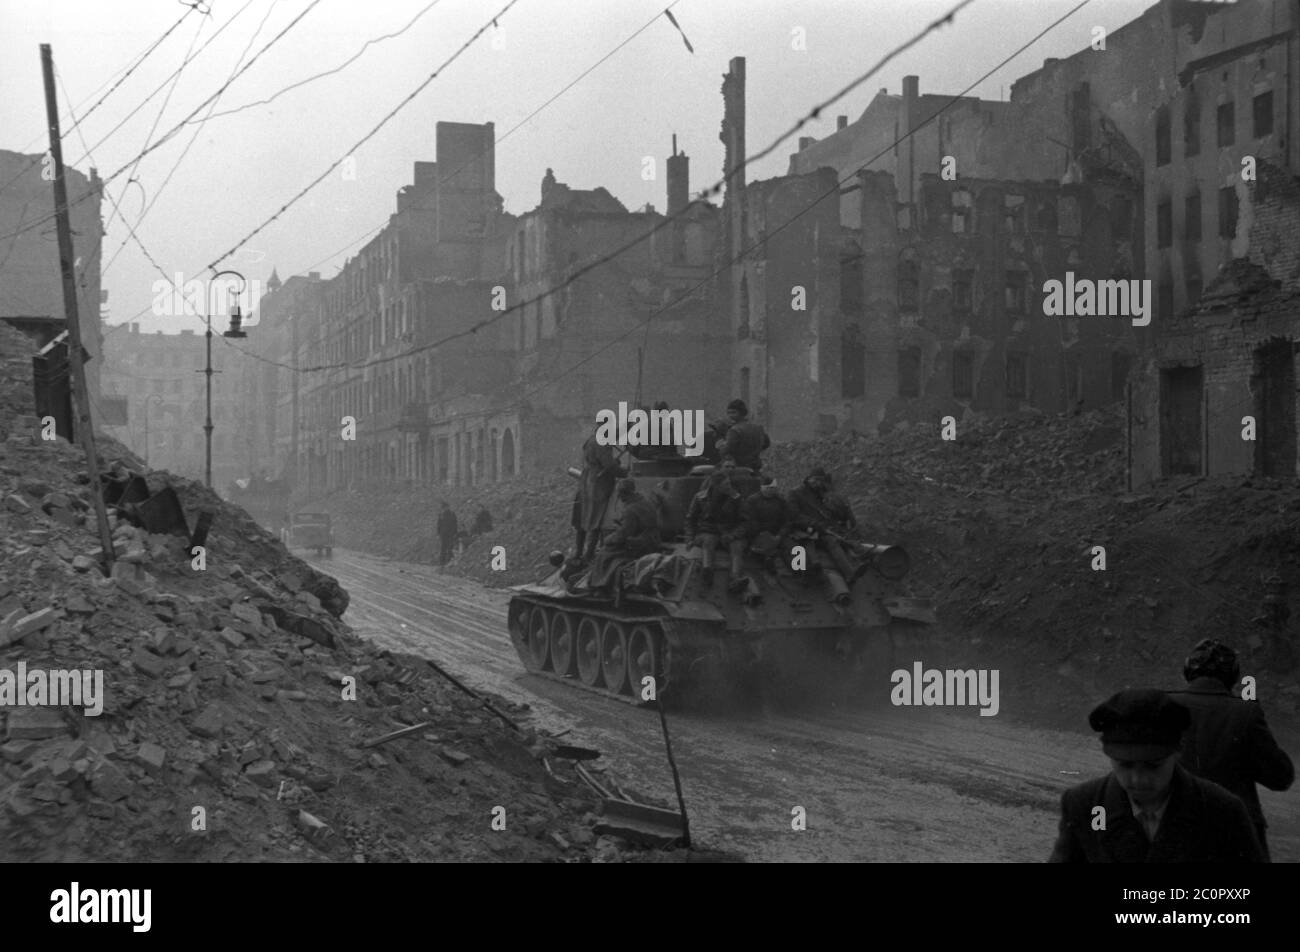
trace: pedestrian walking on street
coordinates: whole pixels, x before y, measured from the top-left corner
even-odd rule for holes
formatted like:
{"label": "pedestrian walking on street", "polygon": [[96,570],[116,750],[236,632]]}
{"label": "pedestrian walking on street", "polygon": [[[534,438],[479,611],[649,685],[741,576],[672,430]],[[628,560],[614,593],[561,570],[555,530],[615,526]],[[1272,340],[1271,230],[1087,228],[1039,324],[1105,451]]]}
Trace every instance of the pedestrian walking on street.
{"label": "pedestrian walking on street", "polygon": [[444,501],[437,523],[437,530],[440,542],[440,565],[446,565],[451,560],[459,532],[457,520],[448,503]]}
{"label": "pedestrian walking on street", "polygon": [[1269,855],[1265,835],[1266,825],[1256,788],[1257,783],[1274,790],[1287,790],[1294,781],[1294,764],[1272,735],[1259,702],[1235,698],[1230,690],[1240,682],[1240,670],[1234,649],[1213,639],[1204,639],[1195,645],[1183,668],[1187,689],[1170,693],[1170,697],[1189,709],[1192,723],[1182,740],[1180,762],[1189,772],[1222,786],[1244,801],[1265,854]]}
{"label": "pedestrian walking on street", "polygon": [[1113,764],[1109,774],[1068,789],[1062,796],[1059,834],[1049,862],[1090,863],[1233,863],[1266,861],[1246,808],[1240,799],[1215,783],[1196,777],[1178,764],[1180,739],[1191,722],[1189,711],[1160,690],[1138,689],[1119,692],[1093,710],[1088,718],[1092,728],[1101,733],[1102,748]]}

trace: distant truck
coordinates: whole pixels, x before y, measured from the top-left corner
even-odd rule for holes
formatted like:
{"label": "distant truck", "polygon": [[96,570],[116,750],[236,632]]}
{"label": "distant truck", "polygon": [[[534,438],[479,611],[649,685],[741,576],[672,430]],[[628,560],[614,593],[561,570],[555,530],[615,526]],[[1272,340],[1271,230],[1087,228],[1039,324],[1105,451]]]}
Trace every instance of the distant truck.
{"label": "distant truck", "polygon": [[327,513],[317,512],[300,512],[293,515],[289,533],[288,548],[312,548],[317,556],[332,557],[333,536],[331,516]]}

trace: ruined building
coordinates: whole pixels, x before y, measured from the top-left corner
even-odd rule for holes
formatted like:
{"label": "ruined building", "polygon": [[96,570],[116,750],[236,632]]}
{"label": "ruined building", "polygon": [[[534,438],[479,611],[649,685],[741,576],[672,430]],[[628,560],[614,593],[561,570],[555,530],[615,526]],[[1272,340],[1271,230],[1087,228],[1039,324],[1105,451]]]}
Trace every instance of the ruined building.
{"label": "ruined building", "polygon": [[[53,219],[31,228],[32,223],[54,215],[53,183],[42,174],[48,166],[41,155],[28,155],[0,150],[0,237],[0,290],[0,318],[24,319],[27,324],[65,321],[65,308],[60,261]],[[91,358],[85,365],[93,421],[98,424],[102,416],[96,404],[102,403],[103,335],[101,316],[102,293],[100,269],[104,231],[101,213],[102,186],[96,170],[92,168],[88,177],[72,168],[64,168],[74,252],[80,262],[75,266],[79,321],[83,346]]]}

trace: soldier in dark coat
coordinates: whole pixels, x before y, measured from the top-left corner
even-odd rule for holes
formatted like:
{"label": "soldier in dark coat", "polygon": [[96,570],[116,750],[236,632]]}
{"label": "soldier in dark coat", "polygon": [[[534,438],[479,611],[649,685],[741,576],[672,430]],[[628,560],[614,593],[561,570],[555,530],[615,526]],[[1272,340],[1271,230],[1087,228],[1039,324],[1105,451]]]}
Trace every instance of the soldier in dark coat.
{"label": "soldier in dark coat", "polygon": [[437,522],[437,531],[440,542],[440,564],[445,565],[451,560],[458,534],[458,522],[448,503],[444,501]]}
{"label": "soldier in dark coat", "polygon": [[1266,824],[1256,788],[1257,783],[1274,790],[1287,790],[1294,781],[1294,766],[1289,756],[1280,748],[1267,725],[1262,707],[1257,702],[1241,700],[1229,692],[1241,679],[1235,652],[1228,646],[1212,639],[1204,639],[1194,647],[1184,666],[1187,690],[1169,693],[1171,697],[1189,709],[1192,722],[1182,741],[1180,763],[1191,773],[1220,785],[1240,798],[1249,812],[1262,848],[1267,857]]}
{"label": "soldier in dark coat", "polygon": [[639,493],[633,480],[623,478],[618,484],[617,494],[621,507],[617,528],[605,538],[595,557],[590,574],[589,584],[594,587],[605,585],[611,580],[615,572],[624,562],[661,549],[661,533],[657,511],[652,503]]}
{"label": "soldier in dark coat", "polygon": [[1194,776],[1178,765],[1179,740],[1191,719],[1188,710],[1161,691],[1142,689],[1122,691],[1092,710],[1088,723],[1101,734],[1102,747],[1113,765],[1111,774],[1070,788],[1062,795],[1059,834],[1049,862],[1151,862],[1233,863],[1266,861],[1244,803],[1221,786]]}
{"label": "soldier in dark coat", "polygon": [[612,447],[599,444],[594,433],[583,444],[583,468],[573,506],[572,524],[576,532],[575,557],[589,560],[596,551],[602,524],[616,480],[626,472],[617,462]]}
{"label": "soldier in dark coat", "polygon": [[753,552],[763,557],[771,568],[775,568],[777,562],[787,557],[789,550],[788,530],[790,525],[791,511],[788,502],[781,494],[776,480],[771,476],[763,476],[759,491],[746,498],[741,506],[742,531],[747,544]]}
{"label": "soldier in dark coat", "polygon": [[723,437],[720,452],[724,457],[729,456],[734,459],[737,466],[747,467],[756,473],[762,468],[760,454],[770,446],[770,439],[762,426],[748,420],[748,408],[742,400],[736,398],[728,405],[727,414],[730,424]]}
{"label": "soldier in dark coat", "polygon": [[859,574],[840,542],[831,533],[843,535],[857,525],[848,504],[830,491],[831,478],[823,467],[815,467],[804,480],[802,485],[791,492],[788,499],[791,512],[792,541],[805,543],[815,538],[817,544],[829,559],[830,564],[822,566],[837,603],[846,605],[850,600],[849,587]]}
{"label": "soldier in dark coat", "polygon": [[744,587],[743,564],[744,541],[741,526],[739,496],[725,471],[717,471],[710,475],[691,501],[685,519],[685,535],[688,542],[701,548],[703,556],[702,580],[707,587],[712,585],[714,575],[716,550],[720,543],[727,546],[730,556],[731,575],[729,587],[732,591],[739,591]]}

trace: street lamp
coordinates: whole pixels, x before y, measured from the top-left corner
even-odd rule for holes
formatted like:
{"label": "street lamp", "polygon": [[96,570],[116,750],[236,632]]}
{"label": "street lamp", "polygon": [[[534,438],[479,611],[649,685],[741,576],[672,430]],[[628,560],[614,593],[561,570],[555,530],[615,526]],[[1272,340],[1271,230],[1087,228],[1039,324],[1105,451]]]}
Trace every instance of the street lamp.
{"label": "street lamp", "polygon": [[[212,413],[212,390],[211,379],[213,373],[211,355],[212,332],[210,298],[210,292],[213,281],[225,275],[232,275],[240,279],[239,295],[243,293],[246,281],[243,275],[234,270],[224,270],[217,273],[209,280],[205,294],[206,354],[206,420],[204,428],[205,434],[205,485],[211,488]],[[247,333],[241,330],[242,319],[237,297],[231,309],[229,330],[223,332],[223,337],[239,339],[247,337]]]}
{"label": "street lamp", "polygon": [[161,406],[164,400],[161,394],[153,393],[146,398],[144,405],[144,462],[147,467],[149,463],[150,440],[149,435],[149,407],[155,400]]}

